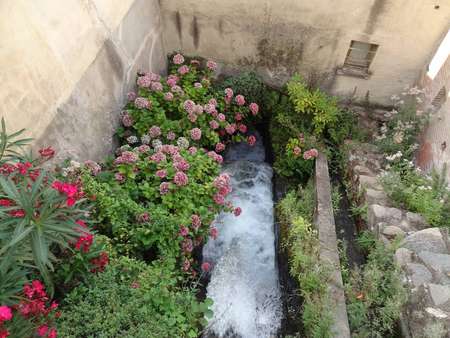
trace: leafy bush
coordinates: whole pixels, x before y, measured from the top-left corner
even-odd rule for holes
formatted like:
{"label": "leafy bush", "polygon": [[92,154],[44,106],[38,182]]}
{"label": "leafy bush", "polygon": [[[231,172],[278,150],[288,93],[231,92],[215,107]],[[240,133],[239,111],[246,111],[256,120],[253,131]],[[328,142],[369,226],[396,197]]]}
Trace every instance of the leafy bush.
{"label": "leafy bush", "polygon": [[277,207],[279,219],[283,230],[282,246],[288,253],[290,274],[298,281],[300,294],[303,299],[302,323],[307,337],[323,338],[332,337],[331,327],[333,323],[331,312],[332,311],[327,288],[325,281],[329,278],[330,268],[321,262],[319,256],[319,249],[320,245],[317,232],[312,226],[310,222],[312,220],[315,203],[314,200],[314,190],[311,182],[306,189],[300,189],[296,192],[290,191]]}
{"label": "leafy bush", "polygon": [[181,286],[183,279],[180,275],[174,272],[174,265],[170,260],[155,262],[151,265],[124,257],[112,261],[103,274],[92,276],[87,286],[80,286],[76,288],[65,298],[63,314],[60,319],[59,332],[62,337],[112,337],[131,337],[135,338],[160,337],[198,337],[201,325],[205,324],[205,316],[211,314],[208,308],[212,301],[198,302],[194,292],[190,289]]}
{"label": "leafy bush", "polygon": [[393,245],[387,247],[381,242],[375,239],[370,233],[365,232],[359,241],[359,243],[364,250],[368,251],[367,261],[361,269],[355,269],[351,271],[350,278],[346,285],[347,307],[352,336],[357,337],[370,337],[379,338],[391,336],[401,313],[402,307],[406,300],[406,291],[403,286],[399,267],[395,263],[393,258],[396,247]]}

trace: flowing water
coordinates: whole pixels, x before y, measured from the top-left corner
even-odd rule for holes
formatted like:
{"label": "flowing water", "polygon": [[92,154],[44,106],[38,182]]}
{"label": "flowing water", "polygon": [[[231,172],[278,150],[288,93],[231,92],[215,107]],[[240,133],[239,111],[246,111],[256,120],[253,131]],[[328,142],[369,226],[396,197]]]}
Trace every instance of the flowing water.
{"label": "flowing water", "polygon": [[214,315],[209,321],[206,336],[225,337],[256,338],[275,337],[281,325],[282,309],[276,263],[272,186],[272,168],[264,161],[266,152],[259,136],[255,147],[250,147],[245,144],[236,144],[229,149],[223,171],[230,174],[233,190],[228,198],[234,205],[242,208],[242,214],[238,217],[228,213],[219,215],[214,223],[220,233],[216,240],[209,240],[203,250],[204,261],[212,263],[211,279],[207,289],[207,296],[214,301],[212,308]]}

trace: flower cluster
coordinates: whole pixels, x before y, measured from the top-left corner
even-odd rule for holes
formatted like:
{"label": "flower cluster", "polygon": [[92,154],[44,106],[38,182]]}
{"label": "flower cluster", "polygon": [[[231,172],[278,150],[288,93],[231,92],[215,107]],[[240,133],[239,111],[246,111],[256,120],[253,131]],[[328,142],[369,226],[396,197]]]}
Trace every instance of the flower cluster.
{"label": "flower cluster", "polygon": [[67,183],[56,180],[52,183],[51,187],[56,190],[60,193],[65,195],[66,197],[66,203],[69,207],[73,206],[76,202],[78,200],[82,197],[83,197],[83,192],[79,190],[79,187],[75,184]]}

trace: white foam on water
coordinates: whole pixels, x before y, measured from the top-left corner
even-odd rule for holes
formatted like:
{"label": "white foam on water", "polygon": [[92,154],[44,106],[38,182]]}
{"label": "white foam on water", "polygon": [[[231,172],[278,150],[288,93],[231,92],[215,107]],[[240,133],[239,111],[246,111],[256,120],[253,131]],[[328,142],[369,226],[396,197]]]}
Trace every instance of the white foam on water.
{"label": "white foam on water", "polygon": [[[281,325],[282,313],[278,277],[278,272],[276,266],[273,205],[272,192],[272,168],[266,163],[262,162],[265,156],[254,156],[255,152],[264,155],[264,149],[260,142],[255,148],[245,149],[240,144],[241,158],[253,160],[237,160],[236,152],[231,151],[233,160],[224,166],[223,171],[230,174],[233,191],[227,198],[235,205],[242,208],[242,214],[238,217],[228,213],[219,215],[214,223],[220,233],[216,240],[209,240],[203,250],[204,261],[212,263],[211,280],[207,288],[207,296],[214,301],[212,308],[214,315],[209,321],[207,333],[220,337],[262,338],[275,337]],[[254,151],[253,155],[248,153]]]}

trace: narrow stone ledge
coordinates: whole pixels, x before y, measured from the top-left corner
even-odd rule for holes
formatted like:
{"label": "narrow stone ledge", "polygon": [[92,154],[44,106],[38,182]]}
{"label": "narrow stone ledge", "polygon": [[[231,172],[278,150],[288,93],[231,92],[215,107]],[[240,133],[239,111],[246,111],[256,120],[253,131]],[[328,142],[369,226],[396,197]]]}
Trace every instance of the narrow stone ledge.
{"label": "narrow stone ledge", "polygon": [[315,225],[318,231],[320,244],[320,257],[322,261],[327,263],[333,268],[328,286],[331,300],[334,307],[333,315],[334,317],[333,333],[335,338],[350,338],[350,332],[343,284],[340,266],[336,232],[333,212],[332,207],[330,179],[327,160],[324,154],[320,154],[316,160],[315,176],[316,198]]}

